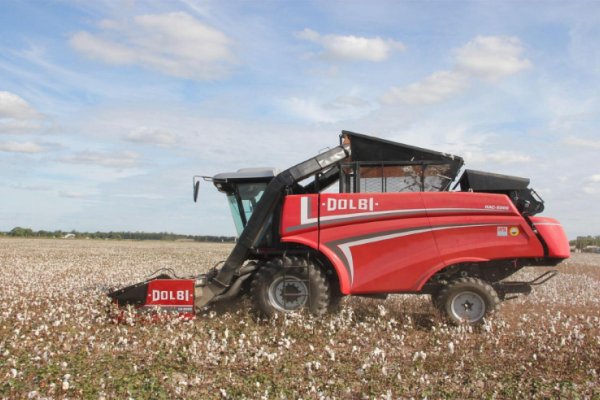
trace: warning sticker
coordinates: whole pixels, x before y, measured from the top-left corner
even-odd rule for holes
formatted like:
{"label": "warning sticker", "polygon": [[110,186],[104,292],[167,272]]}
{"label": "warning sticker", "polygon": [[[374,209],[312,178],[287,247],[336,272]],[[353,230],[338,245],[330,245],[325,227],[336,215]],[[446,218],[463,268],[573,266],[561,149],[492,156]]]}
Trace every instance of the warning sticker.
{"label": "warning sticker", "polygon": [[507,237],[508,235],[508,227],[504,226],[501,226],[497,227],[497,236],[500,237]]}
{"label": "warning sticker", "polygon": [[519,235],[520,231],[518,227],[511,227],[509,231],[509,232],[511,236],[515,236]]}

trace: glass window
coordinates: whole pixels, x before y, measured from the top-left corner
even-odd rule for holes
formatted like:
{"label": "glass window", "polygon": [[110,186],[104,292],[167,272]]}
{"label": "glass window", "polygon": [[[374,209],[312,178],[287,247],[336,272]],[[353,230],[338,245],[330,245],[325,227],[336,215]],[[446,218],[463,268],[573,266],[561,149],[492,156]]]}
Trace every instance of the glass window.
{"label": "glass window", "polygon": [[[237,185],[237,193],[228,194],[228,200],[238,235],[240,235],[251,216],[266,188],[267,184],[268,183],[263,182],[259,183],[245,183]],[[242,211],[239,207],[241,202]]]}
{"label": "glass window", "polygon": [[238,236],[239,236],[244,228],[244,225],[241,219],[241,216],[236,196],[233,194],[228,194],[227,197],[230,208]]}

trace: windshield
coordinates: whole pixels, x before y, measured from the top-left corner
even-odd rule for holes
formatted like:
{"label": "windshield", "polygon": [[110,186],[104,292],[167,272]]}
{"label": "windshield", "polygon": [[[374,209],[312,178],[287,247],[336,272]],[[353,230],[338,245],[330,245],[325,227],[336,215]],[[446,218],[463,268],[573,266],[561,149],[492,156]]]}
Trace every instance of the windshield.
{"label": "windshield", "polygon": [[239,236],[243,230],[265,190],[267,185],[264,181],[260,183],[242,183],[237,185],[235,193],[228,193],[227,197],[236,229]]}

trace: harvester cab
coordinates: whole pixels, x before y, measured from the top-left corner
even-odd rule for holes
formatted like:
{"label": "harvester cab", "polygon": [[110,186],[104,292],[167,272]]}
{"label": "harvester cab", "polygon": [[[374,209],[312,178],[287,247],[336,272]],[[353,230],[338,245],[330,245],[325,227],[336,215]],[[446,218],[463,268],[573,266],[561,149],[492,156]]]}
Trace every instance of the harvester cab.
{"label": "harvester cab", "polygon": [[[169,299],[162,308],[176,310],[172,299],[182,298],[187,308],[192,297],[195,312],[213,303],[233,299],[244,293],[249,295],[257,312],[265,316],[305,309],[317,316],[336,308],[341,298],[348,295],[382,297],[395,293],[431,294],[433,304],[454,323],[480,323],[495,311],[501,301],[518,294],[528,294],[534,286],[545,282],[556,274],[548,271],[529,283],[505,280],[524,266],[553,265],[569,257],[569,245],[560,223],[554,219],[534,216],[543,211],[543,201],[529,186],[529,179],[471,170],[462,171],[464,162],[461,157],[343,130],[338,146],[280,172],[272,168],[254,168],[202,178],[211,182],[226,195],[238,235],[235,246],[220,268],[187,279],[186,294],[154,292],[153,286],[169,287],[169,276],[153,278],[109,294],[119,304],[133,304],[143,309],[161,308],[161,298]],[[194,200],[198,197],[199,179],[194,177]],[[339,189],[334,193],[324,190],[337,183]]]}
{"label": "harvester cab", "polygon": [[240,236],[253,212],[265,191],[269,182],[280,172],[274,168],[246,168],[230,173],[221,173],[205,180],[212,182],[218,190],[226,195],[235,226],[238,236]]}

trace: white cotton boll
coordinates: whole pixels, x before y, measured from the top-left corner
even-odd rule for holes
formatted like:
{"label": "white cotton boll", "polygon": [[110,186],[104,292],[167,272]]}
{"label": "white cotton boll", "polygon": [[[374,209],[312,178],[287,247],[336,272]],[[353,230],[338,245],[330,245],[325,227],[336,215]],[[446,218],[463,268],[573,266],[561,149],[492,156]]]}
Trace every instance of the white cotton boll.
{"label": "white cotton boll", "polygon": [[67,391],[69,389],[70,385],[68,381],[66,380],[65,379],[62,383],[62,389],[63,391]]}
{"label": "white cotton boll", "polygon": [[453,342],[452,341],[448,343],[448,349],[450,353],[450,354],[454,354],[455,350],[455,346]]}

